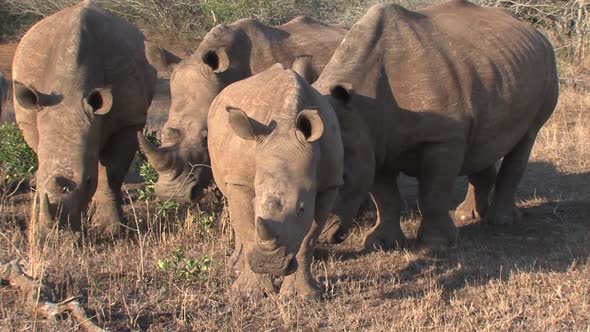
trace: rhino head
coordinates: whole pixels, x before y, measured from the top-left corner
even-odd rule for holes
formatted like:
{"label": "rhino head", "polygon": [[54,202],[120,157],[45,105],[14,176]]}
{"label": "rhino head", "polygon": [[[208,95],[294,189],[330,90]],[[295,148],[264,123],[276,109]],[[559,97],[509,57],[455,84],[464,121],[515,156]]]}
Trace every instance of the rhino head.
{"label": "rhino head", "polygon": [[[323,121],[317,108],[305,108],[299,112],[293,122],[288,125],[284,119],[278,125],[273,121],[268,125],[264,125],[249,117],[242,110],[229,107],[229,123],[235,134],[244,139],[256,141],[254,186],[255,242],[246,253],[247,261],[253,272],[287,275],[297,270],[297,261],[295,257],[313,225],[318,180],[317,178],[320,156],[318,141],[322,136],[324,129]],[[297,107],[291,104],[288,108]]]}
{"label": "rhino head", "polygon": [[[158,173],[158,180],[154,188],[157,196],[161,199],[170,199],[181,202],[191,202],[199,200],[212,180],[207,142],[208,133],[207,126],[207,117],[210,106],[214,99],[225,86],[247,76],[238,69],[246,67],[239,64],[240,54],[243,50],[237,50],[220,46],[207,48],[208,43],[205,39],[193,56],[181,61],[165,54],[163,50],[154,45],[147,45],[148,60],[161,72],[168,72],[170,76],[171,102],[168,119],[161,132],[162,147],[158,148],[142,137],[139,138],[140,145],[148,160]],[[224,44],[236,44],[231,41],[225,41]]]}
{"label": "rhino head", "polygon": [[68,226],[75,230],[81,230],[81,213],[88,205],[97,187],[100,138],[100,132],[102,128],[102,119],[111,109],[113,100],[111,90],[103,87],[93,87],[78,89],[70,89],[64,86],[55,86],[59,90],[63,89],[65,94],[55,93],[47,94],[14,80],[14,104],[25,112],[35,112],[36,130],[25,130],[25,137],[37,154],[39,166],[36,176],[37,192],[41,200],[39,221],[41,225],[50,227],[56,219],[60,226]]}

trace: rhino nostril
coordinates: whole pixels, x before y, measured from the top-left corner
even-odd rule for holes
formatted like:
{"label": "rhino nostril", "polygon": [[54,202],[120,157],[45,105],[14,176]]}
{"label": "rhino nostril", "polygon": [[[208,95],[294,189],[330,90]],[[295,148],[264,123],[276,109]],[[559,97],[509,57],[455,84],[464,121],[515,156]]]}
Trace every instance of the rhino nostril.
{"label": "rhino nostril", "polygon": [[199,199],[200,198],[202,193],[198,185],[194,185],[191,189],[190,194],[190,199],[191,201],[195,201]]}
{"label": "rhino nostril", "polygon": [[181,133],[179,129],[173,128],[168,128],[163,132],[163,136],[168,142],[177,143],[180,141],[181,137]]}

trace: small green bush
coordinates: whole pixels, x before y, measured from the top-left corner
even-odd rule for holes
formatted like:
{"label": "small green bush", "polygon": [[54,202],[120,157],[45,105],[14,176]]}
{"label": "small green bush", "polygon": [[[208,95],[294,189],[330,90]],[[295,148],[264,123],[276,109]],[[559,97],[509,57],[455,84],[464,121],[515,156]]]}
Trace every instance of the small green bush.
{"label": "small green bush", "polygon": [[156,268],[161,271],[167,273],[171,273],[178,278],[188,280],[202,278],[210,269],[211,261],[208,256],[187,258],[182,248],[175,248],[168,258],[159,259],[156,263]]}
{"label": "small green bush", "polygon": [[[154,187],[158,179],[158,175],[156,170],[152,167],[144,153],[140,150],[138,150],[138,163],[136,164],[137,170],[139,174],[144,180],[144,184],[138,191],[138,198],[142,200],[149,200],[154,198]],[[159,140],[155,131],[150,132],[144,132],[145,138],[151,143],[157,146],[161,144]]]}
{"label": "small green bush", "polygon": [[12,183],[20,181],[34,175],[38,165],[37,158],[35,152],[27,145],[21,132],[15,124],[9,123],[2,123],[0,126],[0,167],[1,181],[3,185],[9,185]]}

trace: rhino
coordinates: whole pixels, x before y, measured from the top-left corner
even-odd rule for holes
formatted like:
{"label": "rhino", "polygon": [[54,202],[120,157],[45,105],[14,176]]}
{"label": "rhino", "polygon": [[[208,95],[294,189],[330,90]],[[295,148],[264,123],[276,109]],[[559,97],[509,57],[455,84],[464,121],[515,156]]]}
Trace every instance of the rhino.
{"label": "rhino", "polygon": [[170,72],[171,102],[169,117],[161,132],[162,147],[158,148],[152,145],[145,138],[140,137],[141,147],[151,164],[158,171],[158,180],[154,188],[157,196],[161,199],[183,202],[198,201],[212,180],[209,165],[207,115],[212,101],[221,90],[232,83],[244,79],[262,71],[279,62],[288,68],[299,58],[301,62],[298,66],[306,65],[309,70],[306,74],[306,79],[315,80],[318,76],[345,34],[345,29],[325,25],[308,17],[300,16],[281,26],[271,27],[251,19],[242,19],[228,25],[221,24],[215,27],[206,35],[193,55],[178,63],[165,54],[156,46],[148,50],[148,54],[160,72]]}
{"label": "rhino", "polygon": [[208,143],[213,175],[217,185],[227,199],[231,223],[236,237],[236,252],[240,252],[242,268],[232,288],[242,294],[254,294],[262,292],[273,292],[270,275],[286,276],[280,288],[280,294],[316,298],[320,293],[310,271],[313,252],[323,225],[330,213],[342,181],[343,151],[338,121],[330,104],[301,77],[292,70],[277,64],[262,72],[225,88],[213,101],[208,117],[209,138]]}
{"label": "rhino", "polygon": [[81,229],[81,215],[92,201],[92,228],[98,236],[116,234],[123,219],[121,208],[121,188],[125,175],[138,148],[136,133],[144,127],[148,108],[154,94],[157,72],[148,62],[144,52],[144,36],[137,28],[124,20],[108,13],[90,1],[84,1],[46,18],[34,25],[24,36],[16,49],[13,65],[13,97],[16,121],[27,143],[37,154],[39,166],[36,176],[37,192],[40,202],[39,223],[41,234],[56,225],[77,231]]}
{"label": "rhino", "polygon": [[[419,202],[422,218],[417,239],[430,248],[443,250],[456,241],[457,230],[449,214],[454,178],[467,174],[469,185],[464,201],[456,209],[455,218],[462,220],[482,219],[493,224],[508,224],[519,220],[520,214],[515,203],[516,190],[525,170],[536,135],[555,109],[559,94],[555,55],[551,44],[543,34],[501,9],[480,7],[464,0],[454,0],[417,11],[410,11],[396,4],[382,4],[371,7],[347,34],[313,87],[329,100],[339,118],[344,148],[344,181],[338,201],[321,237],[327,242],[340,242],[344,240],[359,206],[369,190],[377,209],[377,222],[364,237],[366,249],[395,247],[407,241],[399,225],[401,206],[397,178],[400,172],[417,178],[419,185]],[[500,169],[496,171],[495,163],[503,158]]]}

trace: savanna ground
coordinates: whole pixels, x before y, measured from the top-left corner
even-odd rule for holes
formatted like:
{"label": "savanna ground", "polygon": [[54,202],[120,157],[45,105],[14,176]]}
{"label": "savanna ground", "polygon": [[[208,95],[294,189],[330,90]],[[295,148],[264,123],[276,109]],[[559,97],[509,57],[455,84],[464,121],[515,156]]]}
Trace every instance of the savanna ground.
{"label": "savanna ground", "polygon": [[[226,264],[232,251],[231,229],[218,204],[164,207],[151,199],[140,199],[143,188],[134,175],[125,187],[125,213],[130,222],[127,237],[98,243],[88,238],[76,239],[67,231],[53,232],[45,246],[38,250],[29,245],[28,234],[32,217],[33,193],[25,189],[13,194],[5,191],[0,201],[0,263],[20,258],[27,272],[40,279],[51,290],[50,299],[59,301],[78,294],[88,314],[98,325],[113,331],[147,330],[151,331],[332,330],[342,331],[475,330],[568,331],[590,331],[590,92],[584,88],[590,76],[590,66],[568,61],[559,65],[563,83],[558,108],[538,137],[527,172],[519,188],[518,204],[525,214],[522,222],[511,226],[495,227],[478,223],[457,223],[460,233],[458,244],[437,257],[411,244],[405,250],[367,253],[361,250],[361,238],[374,220],[374,211],[369,206],[357,219],[357,226],[347,241],[340,245],[319,247],[312,268],[323,290],[323,299],[316,303],[293,298],[285,299],[273,296],[261,299],[234,297],[228,290],[235,276]],[[27,308],[22,294],[9,287],[0,286],[0,329],[8,331],[32,330],[51,331],[78,330],[76,323],[68,315],[52,321],[35,318]],[[405,205],[402,226],[409,239],[415,239],[421,212],[416,202],[416,185],[413,179],[401,178]],[[150,111],[154,130],[161,126],[169,98],[163,80],[161,92]],[[0,68],[4,71],[11,59],[12,46],[0,46]],[[453,198],[457,205],[466,189],[465,179],[458,179]]]}

